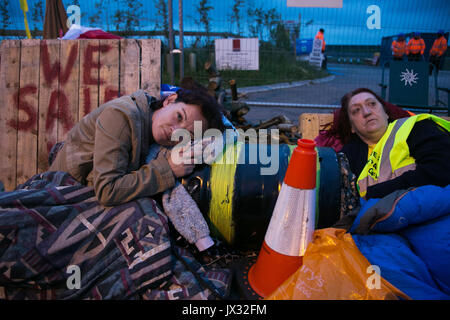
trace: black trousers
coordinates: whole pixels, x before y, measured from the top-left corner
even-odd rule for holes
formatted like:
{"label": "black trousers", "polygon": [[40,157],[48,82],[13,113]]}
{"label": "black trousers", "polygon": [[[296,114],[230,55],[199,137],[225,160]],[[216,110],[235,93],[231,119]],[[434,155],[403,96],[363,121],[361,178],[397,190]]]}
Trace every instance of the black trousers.
{"label": "black trousers", "polygon": [[408,56],[408,61],[421,61],[422,59],[422,55],[419,53],[415,53],[417,54],[410,53]]}
{"label": "black trousers", "polygon": [[324,53],[323,52],[324,60],[322,62],[322,69],[326,69],[327,67],[327,55]]}
{"label": "black trousers", "polygon": [[[430,55],[429,62],[432,63],[435,67],[436,73],[438,73],[440,66],[442,57],[439,57],[435,55],[431,56]],[[429,73],[431,76],[433,67],[430,65],[429,69]]]}

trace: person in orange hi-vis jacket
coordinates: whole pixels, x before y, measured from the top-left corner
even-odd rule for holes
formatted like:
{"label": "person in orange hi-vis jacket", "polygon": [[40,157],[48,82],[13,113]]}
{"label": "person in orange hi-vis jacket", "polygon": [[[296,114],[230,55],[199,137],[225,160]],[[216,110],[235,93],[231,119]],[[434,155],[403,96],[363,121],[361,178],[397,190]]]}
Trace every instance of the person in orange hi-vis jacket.
{"label": "person in orange hi-vis jacket", "polygon": [[414,32],[413,37],[409,41],[407,45],[406,53],[407,53],[409,62],[410,61],[418,61],[423,60],[423,56],[425,49],[425,44],[424,40],[420,37],[420,33],[418,32]]}
{"label": "person in orange hi-vis jacket", "polygon": [[[436,73],[438,73],[440,66],[442,60],[444,56],[447,49],[447,40],[444,35],[444,30],[439,30],[437,34],[437,36],[429,53],[429,62],[433,64],[434,65],[436,69]],[[429,75],[430,73],[431,76],[433,67],[430,64]]]}
{"label": "person in orange hi-vis jacket", "polygon": [[326,45],[324,38],[324,30],[322,27],[317,33],[315,37],[317,39],[321,39],[323,41],[322,46],[322,53],[326,52],[325,51]]}
{"label": "person in orange hi-vis jacket", "polygon": [[394,60],[403,60],[403,58],[406,52],[406,47],[407,47],[404,35],[402,32],[401,34],[399,34],[398,38],[392,42],[391,48]]}
{"label": "person in orange hi-vis jacket", "polygon": [[324,57],[323,63],[322,64],[322,68],[325,69],[326,69],[326,66],[327,58],[324,52],[325,52],[326,44],[324,37],[324,32],[325,32],[323,28],[321,28],[317,33],[315,37],[315,39],[321,39],[322,41],[322,53]]}

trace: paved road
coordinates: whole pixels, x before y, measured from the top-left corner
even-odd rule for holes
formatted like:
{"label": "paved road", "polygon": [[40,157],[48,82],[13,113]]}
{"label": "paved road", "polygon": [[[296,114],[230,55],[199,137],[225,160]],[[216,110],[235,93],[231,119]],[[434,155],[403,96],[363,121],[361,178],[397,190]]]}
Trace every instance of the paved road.
{"label": "paved road", "polygon": [[[309,107],[284,107],[269,105],[272,104],[283,103],[315,105],[339,106],[341,97],[348,92],[360,87],[366,87],[381,95],[381,90],[378,84],[381,82],[382,68],[378,67],[355,65],[333,64],[328,64],[328,71],[332,75],[323,81],[315,82],[308,81],[295,84],[287,85],[271,90],[266,87],[240,88],[237,91],[247,93],[247,102],[265,103],[268,105],[263,107],[257,106],[250,106],[250,112],[246,115],[246,119],[251,122],[256,123],[283,114],[295,123],[298,123],[298,117],[305,112],[314,112],[325,113],[333,111],[332,107],[313,108]],[[438,86],[450,87],[450,71],[440,71]],[[434,100],[433,85],[430,85],[430,101]],[[386,72],[385,78],[387,83],[388,76],[388,72]]]}

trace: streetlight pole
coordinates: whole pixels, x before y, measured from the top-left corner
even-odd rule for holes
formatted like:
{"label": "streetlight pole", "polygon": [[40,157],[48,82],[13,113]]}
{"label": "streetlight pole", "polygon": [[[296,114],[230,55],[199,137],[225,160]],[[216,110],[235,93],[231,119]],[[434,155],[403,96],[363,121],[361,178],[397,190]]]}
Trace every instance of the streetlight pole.
{"label": "streetlight pole", "polygon": [[184,75],[184,55],[183,36],[183,1],[179,0],[179,48],[181,52],[180,53],[180,81],[183,79]]}
{"label": "streetlight pole", "polygon": [[173,5],[172,0],[168,0],[168,12],[169,18],[168,16],[169,24],[169,53],[168,70],[170,78],[170,84],[174,85],[174,68],[173,51],[174,47],[173,28]]}

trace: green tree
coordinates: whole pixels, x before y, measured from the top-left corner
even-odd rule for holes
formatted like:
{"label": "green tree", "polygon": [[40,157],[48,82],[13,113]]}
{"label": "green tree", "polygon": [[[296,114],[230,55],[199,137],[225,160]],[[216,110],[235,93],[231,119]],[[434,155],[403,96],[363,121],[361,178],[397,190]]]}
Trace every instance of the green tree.
{"label": "green tree", "polygon": [[250,8],[252,7],[248,8],[247,12],[249,19],[249,28],[250,34],[254,37],[259,37],[261,32],[262,24],[262,13],[260,8]]}
{"label": "green tree", "polygon": [[292,50],[292,44],[289,32],[282,23],[278,23],[275,28],[274,27],[271,31],[271,41],[273,42],[277,49],[288,51]]}
{"label": "green tree", "polygon": [[143,6],[141,2],[136,0],[122,0],[121,3],[124,4],[124,9],[117,9],[113,17],[113,21],[116,27],[116,31],[122,30],[130,33],[140,27],[140,19],[143,15],[143,11],[142,8]]}
{"label": "green tree", "polygon": [[7,28],[11,23],[9,6],[9,0],[2,0],[0,3],[0,12],[1,22],[1,26],[3,30],[7,29]]}
{"label": "green tree", "polygon": [[158,32],[162,30],[164,34],[166,44],[168,44],[169,40],[169,31],[168,14],[168,10],[166,0],[154,0],[154,5],[157,11],[156,17],[154,20],[155,24],[155,28]]}
{"label": "green tree", "polygon": [[249,7],[247,11],[248,16],[250,21],[249,26],[249,30],[253,37],[257,37],[261,40],[269,40],[271,35],[273,31],[281,20],[281,14],[277,12],[275,8],[270,9],[256,8]]}
{"label": "green tree", "polygon": [[[206,33],[206,45],[209,45],[210,40],[209,38],[210,28],[210,24],[209,11],[213,9],[213,7],[208,4],[208,0],[199,0],[199,4],[196,8],[199,15],[199,19],[196,21],[199,25],[203,25],[204,29]],[[200,40],[200,36],[197,36],[194,45],[195,48]]]}
{"label": "green tree", "polygon": [[236,24],[238,34],[241,34],[241,10],[243,6],[244,2],[244,0],[234,0],[234,2],[232,8],[232,12],[230,16],[229,16],[231,24],[230,27],[234,26],[232,25],[235,24]]}
{"label": "green tree", "polygon": [[103,1],[101,0],[100,0],[95,3],[95,14],[94,14],[89,17],[89,21],[90,27],[98,27],[101,23],[102,22],[101,18],[104,8],[105,10],[105,5]]}
{"label": "green tree", "polygon": [[34,35],[35,37],[39,26],[43,29],[44,13],[44,7],[43,0],[39,0],[37,1],[36,1],[34,6],[31,9],[31,21],[33,22],[34,30]]}

